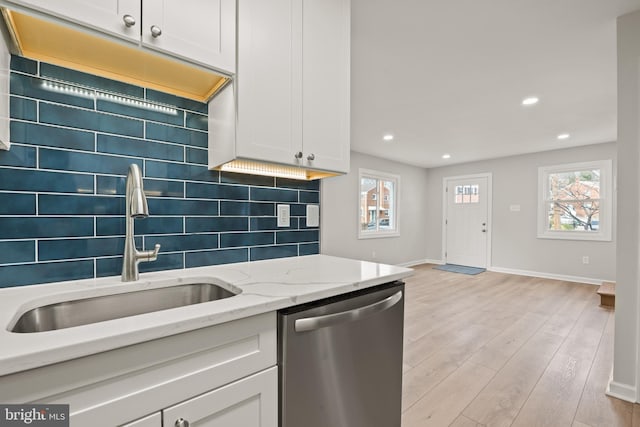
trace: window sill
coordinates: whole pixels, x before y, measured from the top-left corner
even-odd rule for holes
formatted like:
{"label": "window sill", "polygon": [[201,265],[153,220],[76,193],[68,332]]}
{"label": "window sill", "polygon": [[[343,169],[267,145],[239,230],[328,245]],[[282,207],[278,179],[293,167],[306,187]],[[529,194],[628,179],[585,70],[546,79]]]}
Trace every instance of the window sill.
{"label": "window sill", "polygon": [[536,237],[540,239],[561,240],[586,241],[604,241],[608,242],[612,241],[611,236],[599,233],[597,234],[592,234],[585,232],[554,232],[538,233]]}
{"label": "window sill", "polygon": [[358,238],[359,239],[373,239],[380,238],[399,237],[401,232],[397,231],[391,231],[389,232],[383,232],[359,233]]}

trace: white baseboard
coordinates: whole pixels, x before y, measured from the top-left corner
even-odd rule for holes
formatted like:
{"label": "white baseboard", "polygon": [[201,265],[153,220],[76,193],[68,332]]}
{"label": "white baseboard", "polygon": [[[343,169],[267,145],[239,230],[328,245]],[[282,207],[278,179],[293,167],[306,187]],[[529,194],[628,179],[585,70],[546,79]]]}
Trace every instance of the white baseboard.
{"label": "white baseboard", "polygon": [[420,259],[422,260],[417,260],[399,264],[396,265],[403,267],[411,267],[423,264],[436,264],[440,265],[444,264],[444,261],[440,260],[426,259]]}
{"label": "white baseboard", "polygon": [[498,267],[493,266],[486,269],[489,271],[532,277],[537,277],[542,278],[589,284],[597,285],[601,285],[603,281],[608,281],[608,280],[584,277],[541,272]]}
{"label": "white baseboard", "polygon": [[635,387],[625,384],[617,383],[611,379],[608,384],[605,393],[610,396],[633,403],[636,403],[637,395]]}

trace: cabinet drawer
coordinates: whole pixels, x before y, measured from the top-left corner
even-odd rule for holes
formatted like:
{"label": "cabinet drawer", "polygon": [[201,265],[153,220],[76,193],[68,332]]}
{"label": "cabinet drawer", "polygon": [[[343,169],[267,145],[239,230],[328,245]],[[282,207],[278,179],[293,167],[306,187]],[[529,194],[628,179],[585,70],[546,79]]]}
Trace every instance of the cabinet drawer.
{"label": "cabinet drawer", "polygon": [[188,421],[190,425],[205,427],[228,427],[232,426],[253,427],[277,427],[278,417],[277,409],[278,393],[278,385],[277,366],[267,370],[169,408],[163,411],[163,426],[173,426],[181,418]]}
{"label": "cabinet drawer", "polygon": [[160,412],[158,412],[143,418],[121,426],[119,427],[162,427],[162,417]]}
{"label": "cabinet drawer", "polygon": [[0,401],[9,403],[41,402],[70,404],[71,425],[75,427],[88,426],[108,426],[119,425],[163,409],[175,403],[219,387],[276,364],[276,313],[267,313],[256,316],[114,350],[0,378]]}

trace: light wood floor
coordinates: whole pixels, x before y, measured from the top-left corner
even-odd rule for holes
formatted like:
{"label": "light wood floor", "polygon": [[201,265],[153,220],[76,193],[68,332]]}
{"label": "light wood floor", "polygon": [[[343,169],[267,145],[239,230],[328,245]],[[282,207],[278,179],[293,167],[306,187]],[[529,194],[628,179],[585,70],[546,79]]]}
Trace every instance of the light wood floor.
{"label": "light wood floor", "polygon": [[612,365],[614,319],[612,310],[599,307],[597,286],[487,272],[472,276],[434,270],[432,265],[417,266],[415,276],[406,280],[404,376],[402,427],[534,426],[590,427],[640,426],[640,406],[608,397],[604,393]]}

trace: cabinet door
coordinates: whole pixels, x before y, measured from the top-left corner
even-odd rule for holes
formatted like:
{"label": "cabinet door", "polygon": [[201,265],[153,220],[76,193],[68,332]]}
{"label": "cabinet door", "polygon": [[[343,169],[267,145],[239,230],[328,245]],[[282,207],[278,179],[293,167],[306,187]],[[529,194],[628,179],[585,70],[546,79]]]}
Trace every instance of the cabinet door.
{"label": "cabinet door", "polygon": [[[13,3],[44,12],[77,23],[133,41],[139,42],[140,35],[141,15],[140,0],[68,0],[62,1],[40,0],[8,0]],[[131,18],[127,18],[129,26],[125,23],[126,14]]]}
{"label": "cabinet door", "polygon": [[123,425],[120,427],[162,427],[162,417],[160,411],[151,415]]}
{"label": "cabinet door", "polygon": [[298,0],[238,0],[238,44],[237,135],[236,156],[287,164],[298,164],[295,154],[302,149],[301,108],[302,97],[301,90],[301,12],[302,2]]}
{"label": "cabinet door", "polygon": [[350,119],[350,0],[303,0],[303,145],[305,166],[315,168],[343,172],[349,172]]}
{"label": "cabinet door", "polygon": [[163,411],[163,426],[172,426],[181,418],[189,422],[189,424],[201,427],[228,427],[232,426],[253,427],[277,427],[278,417],[277,402],[278,398],[277,373],[277,366],[269,369],[179,404],[169,408]]}
{"label": "cabinet door", "polygon": [[142,37],[142,44],[148,47],[231,73],[235,72],[236,5],[235,0],[165,0],[161,2],[154,0],[143,0],[142,7],[143,20]]}

